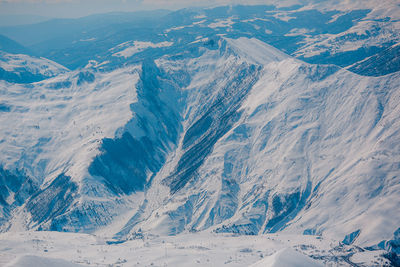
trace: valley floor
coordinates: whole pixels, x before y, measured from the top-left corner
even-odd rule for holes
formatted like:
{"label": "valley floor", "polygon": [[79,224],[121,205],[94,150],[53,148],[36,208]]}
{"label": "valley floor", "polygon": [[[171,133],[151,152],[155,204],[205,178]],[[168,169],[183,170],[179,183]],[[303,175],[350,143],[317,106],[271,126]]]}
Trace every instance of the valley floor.
{"label": "valley floor", "polygon": [[138,235],[137,239],[127,241],[122,243],[114,242],[107,238],[94,235],[56,232],[32,232],[6,233],[0,234],[0,266],[57,266],[62,267],[85,266],[215,266],[342,266],[382,266],[388,264],[385,258],[380,255],[385,251],[367,251],[359,247],[347,246],[340,246],[338,241],[315,236],[307,236],[280,234],[270,234],[255,236],[238,236],[230,234],[218,234],[206,232],[181,234],[176,236],[168,236]]}

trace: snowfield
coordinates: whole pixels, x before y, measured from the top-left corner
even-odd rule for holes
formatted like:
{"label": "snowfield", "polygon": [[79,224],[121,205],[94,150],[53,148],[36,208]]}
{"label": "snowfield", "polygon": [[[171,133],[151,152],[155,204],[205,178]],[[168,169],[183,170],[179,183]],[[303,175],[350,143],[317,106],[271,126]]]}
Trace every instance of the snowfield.
{"label": "snowfield", "polygon": [[127,58],[132,56],[137,53],[142,51],[148,48],[154,48],[167,47],[173,45],[173,43],[171,42],[151,43],[153,42],[129,41],[131,42],[126,42],[115,47],[110,50],[110,51],[115,52],[113,51],[122,50],[111,54],[116,57],[122,57]]}
{"label": "snowfield", "polygon": [[348,258],[355,259],[354,263],[371,266],[387,264],[387,260],[379,255],[384,251],[365,252],[356,247],[348,246],[340,247],[337,241],[319,237],[278,234],[271,234],[255,236],[245,236],[204,232],[194,233],[187,233],[175,236],[138,235],[136,239],[114,244],[112,240],[99,236],[81,234],[54,232],[19,232],[0,234],[0,266],[11,267],[22,267],[39,266],[48,267],[59,266],[63,267],[84,266],[165,266],[181,267],[202,266],[238,266],[267,267],[278,266],[282,267],[291,266],[317,267],[322,266],[351,266],[347,263]]}
{"label": "snowfield", "polygon": [[[42,82],[38,82],[28,86],[0,81],[1,104],[8,107],[9,112],[3,113],[0,117],[0,124],[4,126],[0,128],[0,148],[3,153],[2,163],[8,168],[25,168],[31,171],[28,175],[41,183],[53,179],[68,168],[70,177],[82,179],[88,167],[90,159],[100,152],[98,150],[101,140],[108,137],[113,138],[118,128],[124,126],[132,117],[130,110],[130,104],[136,102],[136,83],[138,79],[138,68],[133,66],[126,68],[121,68],[109,73],[95,73],[89,69],[76,72],[70,72]],[[27,166],[37,166],[33,168]]]}
{"label": "snowfield", "polygon": [[37,58],[22,54],[13,54],[2,52],[0,52],[0,68],[10,72],[18,73],[22,71],[26,71],[38,75],[42,75],[46,77],[52,77],[62,73],[69,71],[65,67],[50,60],[43,58]]}

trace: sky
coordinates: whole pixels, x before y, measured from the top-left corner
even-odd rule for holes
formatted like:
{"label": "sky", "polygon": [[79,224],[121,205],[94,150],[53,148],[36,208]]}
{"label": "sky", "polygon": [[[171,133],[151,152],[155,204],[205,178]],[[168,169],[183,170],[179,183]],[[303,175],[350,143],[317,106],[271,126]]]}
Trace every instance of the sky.
{"label": "sky", "polygon": [[[0,15],[4,16],[18,14],[26,14],[43,16],[48,17],[69,17],[73,18],[80,17],[92,14],[119,11],[135,11],[155,9],[165,9],[174,10],[185,7],[192,6],[211,6],[227,4],[237,4],[241,3],[248,4],[255,4],[260,3],[269,4],[273,2],[281,2],[282,0],[225,0],[0,0]],[[284,0],[287,1],[294,1],[292,0]]]}

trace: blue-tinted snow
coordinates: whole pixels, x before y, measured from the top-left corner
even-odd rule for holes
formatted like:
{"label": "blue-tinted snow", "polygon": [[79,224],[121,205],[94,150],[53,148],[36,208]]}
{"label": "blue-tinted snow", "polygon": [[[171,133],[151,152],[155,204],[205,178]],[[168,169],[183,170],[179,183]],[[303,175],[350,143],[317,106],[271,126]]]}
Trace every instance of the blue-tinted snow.
{"label": "blue-tinted snow", "polygon": [[[123,239],[139,236],[143,232],[173,235],[188,231],[208,231],[252,235],[282,231],[327,236],[362,246],[369,246],[392,238],[393,231],[400,226],[393,214],[400,213],[398,182],[399,172],[399,92],[397,22],[374,15],[377,11],[368,9],[349,11],[308,9],[300,6],[278,9],[271,6],[235,6],[206,9],[186,9],[166,14],[150,23],[148,18],[139,18],[134,26],[131,18],[103,15],[113,22],[96,29],[97,16],[67,22],[87,25],[87,32],[79,32],[73,27],[60,39],[42,40],[55,29],[48,23],[19,28],[15,33],[16,38],[28,29],[33,33],[46,29],[29,48],[67,66],[70,70],[47,59],[1,52],[0,88],[1,152],[1,196],[3,229],[35,229],[92,232],[99,230]],[[366,77],[344,70],[340,66],[360,74],[383,77]],[[303,61],[325,64],[311,66]],[[10,33],[13,28],[0,29]]]}

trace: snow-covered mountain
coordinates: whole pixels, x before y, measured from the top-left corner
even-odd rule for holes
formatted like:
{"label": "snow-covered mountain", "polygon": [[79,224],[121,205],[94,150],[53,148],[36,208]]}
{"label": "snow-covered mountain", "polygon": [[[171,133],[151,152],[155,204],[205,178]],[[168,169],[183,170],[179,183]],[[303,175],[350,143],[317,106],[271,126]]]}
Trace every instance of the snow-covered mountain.
{"label": "snow-covered mountain", "polygon": [[[2,231],[17,231],[29,229],[93,233],[125,240],[146,234],[165,236],[203,231],[249,235],[277,233],[321,236],[371,250],[385,249],[398,254],[400,199],[400,125],[399,121],[400,79],[397,53],[399,32],[397,17],[381,18],[383,7],[370,10],[336,10],[310,5],[276,9],[269,6],[242,6],[207,9],[187,9],[171,13],[162,18],[163,25],[132,37],[125,28],[116,34],[114,28],[103,42],[104,32],[83,39],[81,48],[92,42],[102,44],[101,49],[76,60],[92,57],[84,66],[74,66],[69,57],[79,50],[72,46],[70,55],[60,56],[66,48],[49,49],[49,58],[71,63],[67,68],[46,58],[1,52],[0,67],[21,80],[0,77],[0,222]],[[24,79],[22,71],[41,76],[35,80]],[[315,24],[304,19],[315,14]]]}
{"label": "snow-covered mountain", "polygon": [[13,83],[30,83],[43,80],[44,79],[56,76],[69,70],[56,62],[55,62],[42,57],[33,56],[31,51],[18,43],[4,36],[0,35],[0,80],[4,80]]}
{"label": "snow-covered mountain", "polygon": [[[397,219],[389,215],[398,211],[399,193],[396,188],[398,173],[398,99],[399,74],[376,78],[359,76],[331,65],[309,65],[289,57],[255,39],[240,38],[236,40],[228,39],[222,41],[219,50],[208,51],[197,59],[181,62],[192,78],[185,90],[188,95],[183,113],[183,131],[176,150],[169,157],[160,172],[153,178],[151,187],[147,190],[144,202],[135,215],[128,221],[123,233],[137,229],[154,231],[163,234],[175,234],[186,230],[197,231],[212,228],[219,232],[229,232],[249,234],[282,231],[311,234],[325,233],[337,238],[361,230],[358,241],[362,245],[377,241],[381,238],[390,239],[398,226]],[[161,69],[171,70],[176,61],[160,60]],[[173,71],[168,71],[169,76],[177,76]]]}
{"label": "snow-covered mountain", "polygon": [[0,79],[13,83],[30,83],[40,81],[47,78],[53,77],[68,71],[68,69],[55,62],[52,61],[45,58],[39,58],[31,56],[24,54],[12,54],[0,51]]}

